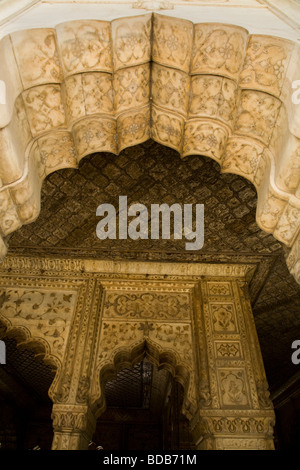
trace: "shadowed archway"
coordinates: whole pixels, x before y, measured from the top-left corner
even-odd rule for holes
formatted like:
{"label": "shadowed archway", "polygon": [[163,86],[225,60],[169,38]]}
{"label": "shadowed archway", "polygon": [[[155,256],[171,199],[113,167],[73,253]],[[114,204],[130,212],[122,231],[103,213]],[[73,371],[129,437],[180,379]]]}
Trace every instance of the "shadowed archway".
{"label": "shadowed archway", "polygon": [[44,343],[33,337],[28,337],[26,329],[21,327],[7,328],[1,321],[0,330],[0,337],[5,343],[7,355],[7,361],[5,365],[1,364],[0,377],[0,395],[1,409],[0,434],[1,450],[28,450],[39,447],[43,450],[50,450],[53,438],[52,419],[51,421],[52,402],[50,395],[51,386],[55,384],[55,379],[58,368],[57,361],[46,353],[46,349]]}
{"label": "shadowed archway", "polygon": [[188,394],[190,374],[185,365],[180,365],[172,350],[159,351],[156,345],[151,341],[146,340],[132,348],[121,348],[115,353],[113,362],[104,366],[100,372],[101,398],[92,406],[96,408],[97,423],[93,441],[98,445],[102,445],[107,450],[143,450],[193,448],[190,426],[191,412],[193,408],[189,402]]}

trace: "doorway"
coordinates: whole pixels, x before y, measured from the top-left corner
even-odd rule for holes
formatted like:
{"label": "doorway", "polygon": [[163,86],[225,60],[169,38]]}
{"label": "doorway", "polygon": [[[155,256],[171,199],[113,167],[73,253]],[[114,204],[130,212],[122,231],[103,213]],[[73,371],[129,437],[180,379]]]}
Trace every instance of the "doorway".
{"label": "doorway", "polygon": [[181,412],[184,392],[182,385],[173,378],[169,371],[163,368],[159,369],[155,364],[145,358],[131,368],[125,368],[119,371],[114,379],[107,382],[105,389],[106,410],[98,419],[93,441],[98,446],[102,446],[104,450],[139,450],[154,451],[163,450],[190,449],[192,445],[189,432],[189,422]]}

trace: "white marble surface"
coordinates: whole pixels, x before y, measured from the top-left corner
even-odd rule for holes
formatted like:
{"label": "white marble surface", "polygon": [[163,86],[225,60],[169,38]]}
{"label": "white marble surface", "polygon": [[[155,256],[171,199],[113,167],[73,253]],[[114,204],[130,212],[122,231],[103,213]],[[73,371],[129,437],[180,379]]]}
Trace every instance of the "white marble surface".
{"label": "white marble surface", "polygon": [[[104,2],[92,0],[79,1],[69,0],[60,1],[56,0],[47,2],[33,0],[0,0],[0,38],[15,31],[32,28],[49,27],[54,27],[63,22],[81,19],[100,19],[110,21],[117,18],[144,14],[146,10],[132,7],[133,3],[127,0],[111,1]],[[248,30],[250,34],[262,34],[280,37],[300,42],[300,31],[294,28],[281,17],[267,7],[266,2],[251,0],[246,1],[238,0],[231,0],[225,3],[211,2],[175,1],[173,10],[158,10],[161,14],[189,20],[195,23],[212,22],[218,22],[242,26]],[[287,8],[284,0],[281,9],[291,16],[296,22],[295,9],[299,10],[299,25],[300,23],[300,8],[295,3],[292,8]],[[282,2],[276,1],[277,10]]]}

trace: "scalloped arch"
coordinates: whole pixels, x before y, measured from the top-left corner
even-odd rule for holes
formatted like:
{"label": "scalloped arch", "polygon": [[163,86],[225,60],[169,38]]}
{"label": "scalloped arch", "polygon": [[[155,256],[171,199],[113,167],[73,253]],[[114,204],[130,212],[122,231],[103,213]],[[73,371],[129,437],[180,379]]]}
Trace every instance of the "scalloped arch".
{"label": "scalloped arch", "polygon": [[50,398],[53,400],[52,389],[54,391],[61,367],[61,362],[56,356],[51,353],[50,346],[45,339],[32,335],[31,331],[25,326],[21,326],[11,325],[11,322],[7,318],[0,314],[0,334],[1,338],[7,337],[12,338],[16,341],[18,348],[23,348],[31,350],[36,358],[43,361],[46,364],[56,368],[56,372],[48,392]]}
{"label": "scalloped arch", "polygon": [[117,154],[123,149],[143,142],[150,138],[164,145],[175,149],[184,157],[197,154],[212,158],[220,164],[221,171],[239,174],[255,184],[258,196],[256,219],[261,229],[271,234],[289,248],[287,263],[290,271],[300,284],[300,107],[293,103],[293,84],[300,76],[300,46],[288,40],[271,36],[251,35],[243,28],[226,24],[205,23],[195,24],[189,21],[151,13],[145,15],[108,21],[88,20],[63,23],[54,28],[34,29],[12,33],[1,41],[0,50],[5,62],[0,77],[7,85],[7,102],[1,106],[0,128],[0,179],[0,251],[3,258],[7,251],[5,240],[10,233],[37,218],[40,211],[40,195],[42,182],[49,173],[64,168],[76,168],[82,158],[92,153],[105,151]]}
{"label": "scalloped arch", "polygon": [[183,386],[184,391],[183,412],[189,420],[193,417],[197,409],[197,403],[194,401],[197,394],[195,387],[195,380],[191,379],[194,373],[192,369],[189,370],[186,364],[181,361],[179,356],[172,350],[163,347],[148,339],[131,346],[119,348],[113,352],[113,356],[110,361],[99,365],[94,376],[94,382],[92,386],[91,405],[96,417],[99,417],[105,408],[104,388],[107,382],[116,376],[119,371],[127,367],[131,367],[146,357],[160,369],[165,369],[169,371],[173,378]]}

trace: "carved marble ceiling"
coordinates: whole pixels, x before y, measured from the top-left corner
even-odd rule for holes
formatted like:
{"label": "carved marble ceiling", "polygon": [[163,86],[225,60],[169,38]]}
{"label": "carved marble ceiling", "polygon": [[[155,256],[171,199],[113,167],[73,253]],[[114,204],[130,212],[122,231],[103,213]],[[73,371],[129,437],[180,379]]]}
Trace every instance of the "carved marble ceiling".
{"label": "carved marble ceiling", "polygon": [[[42,189],[41,213],[36,222],[23,226],[9,238],[9,252],[14,255],[52,257],[80,257],[97,259],[202,262],[222,262],[251,263],[257,267],[250,285],[251,300],[268,379],[272,390],[277,388],[297,371],[290,359],[291,344],[300,328],[299,316],[300,306],[300,288],[288,271],[285,261],[283,245],[259,228],[255,220],[257,197],[255,187],[243,177],[231,174],[220,174],[220,165],[209,158],[198,156],[190,156],[182,160],[178,152],[150,140],[142,144],[123,150],[118,157],[110,153],[97,153],[82,160],[78,169],[64,169],[51,174],[45,180]],[[137,201],[149,207],[151,203],[203,203],[205,207],[205,241],[203,249],[196,252],[185,251],[184,240],[99,240],[96,235],[96,226],[99,219],[96,215],[96,207],[102,203],[111,203],[117,207],[119,194],[128,195],[128,205]]]}

